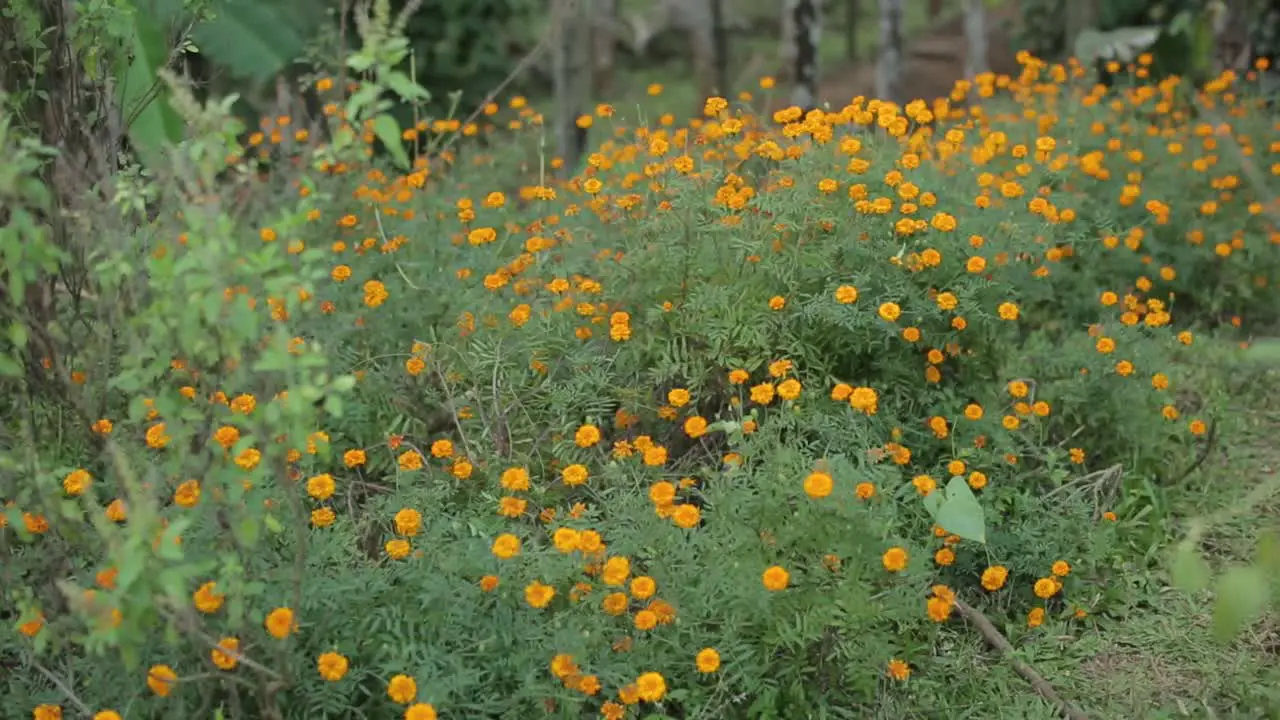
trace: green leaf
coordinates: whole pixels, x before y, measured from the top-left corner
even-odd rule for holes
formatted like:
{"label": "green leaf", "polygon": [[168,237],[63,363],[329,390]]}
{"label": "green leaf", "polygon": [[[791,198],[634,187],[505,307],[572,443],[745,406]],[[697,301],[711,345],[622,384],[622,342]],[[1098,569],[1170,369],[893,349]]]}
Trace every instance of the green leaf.
{"label": "green leaf", "polygon": [[1189,593],[1198,593],[1206,588],[1210,579],[1210,568],[1200,553],[1190,543],[1182,543],[1175,552],[1171,569],[1171,578],[1174,585],[1183,591]]}
{"label": "green leaf", "polygon": [[946,498],[941,504],[935,517],[936,523],[950,533],[959,536],[963,539],[970,540],[985,544],[985,521],[983,509],[964,479],[956,477],[949,482],[946,489]]}
{"label": "green leaf", "polygon": [[397,71],[393,71],[386,74],[384,78],[386,86],[406,101],[429,101],[431,97],[430,93],[420,85],[416,84],[404,73]]}
{"label": "green leaf", "polygon": [[267,528],[272,534],[280,534],[284,529],[283,525],[280,522],[274,515],[269,513],[264,517],[264,522]]}
{"label": "green leaf", "polygon": [[264,80],[273,77],[304,52],[306,40],[319,26],[317,20],[325,17],[325,13],[316,11],[312,5],[282,0],[214,0],[211,4],[212,19],[197,25],[192,32],[192,38],[204,55],[238,79]]}
{"label": "green leaf", "polygon": [[1260,616],[1269,601],[1269,586],[1266,576],[1259,567],[1242,566],[1228,569],[1217,584],[1217,595],[1213,615],[1214,634],[1219,641],[1227,642],[1235,638],[1242,628]]}
{"label": "green leaf", "polygon": [[379,86],[373,83],[368,83],[360,87],[349,99],[347,103],[346,110],[347,117],[353,119],[361,117],[361,111],[365,106],[374,104],[382,90]]}
{"label": "green leaf", "polygon": [[158,77],[158,71],[168,65],[170,48],[163,30],[153,15],[139,11],[134,14],[132,59],[117,78],[120,105],[127,127],[127,136],[145,164],[155,167],[161,160],[163,148],[178,143],[183,137],[184,123],[168,102],[168,89]]}
{"label": "green leaf", "polygon": [[259,537],[260,531],[259,525],[256,519],[252,517],[244,517],[235,527],[235,536],[237,541],[243,546],[247,548],[253,548],[257,543]]}
{"label": "green leaf", "polygon": [[383,113],[375,117],[373,121],[373,129],[375,134],[391,154],[396,163],[403,169],[409,169],[410,161],[402,143],[401,132],[398,122],[388,114]]}
{"label": "green leaf", "polygon": [[0,354],[0,376],[13,377],[21,376],[22,372],[21,366],[8,355]]}
{"label": "green leaf", "polygon": [[936,520],[939,509],[943,501],[943,493],[937,492],[933,492],[923,497],[923,504],[928,513]]}
{"label": "green leaf", "polygon": [[21,349],[25,347],[28,340],[28,336],[27,331],[24,325],[18,322],[15,322],[10,326],[9,333],[10,340],[15,348]]}

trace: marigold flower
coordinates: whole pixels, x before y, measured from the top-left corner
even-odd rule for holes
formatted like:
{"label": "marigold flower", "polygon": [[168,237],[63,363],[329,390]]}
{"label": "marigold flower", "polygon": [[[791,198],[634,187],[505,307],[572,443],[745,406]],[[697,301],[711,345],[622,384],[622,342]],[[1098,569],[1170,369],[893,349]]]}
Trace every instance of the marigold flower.
{"label": "marigold flower", "polygon": [[162,664],[156,664],[149,669],[146,681],[148,688],[156,695],[160,697],[167,697],[172,691],[178,677],[176,673],[170,666]]}
{"label": "marigold flower", "polygon": [[296,629],[296,624],[294,612],[290,608],[283,607],[272,610],[267,616],[264,623],[269,634],[276,639],[284,639]]}
{"label": "marigold flower", "polygon": [[720,654],[713,648],[705,648],[698,652],[695,658],[695,665],[698,671],[705,674],[714,673],[720,668],[721,662]]}
{"label": "marigold flower", "polygon": [[317,659],[317,668],[318,672],[323,679],[330,682],[335,682],[343,678],[348,670],[349,662],[346,657],[336,652],[330,652],[322,653]]}
{"label": "marigold flower", "polygon": [[415,698],[417,694],[417,688],[416,681],[412,678],[403,674],[397,674],[388,682],[387,693],[389,698],[394,702],[398,704],[405,705],[412,702]]}
{"label": "marigold flower", "polygon": [[908,561],[908,554],[902,547],[892,547],[885,552],[882,557],[882,563],[886,570],[890,572],[899,572],[905,569]]}
{"label": "marigold flower", "polygon": [[789,585],[790,575],[785,569],[779,566],[772,566],[764,571],[762,575],[762,583],[767,590],[775,592],[786,589]]}

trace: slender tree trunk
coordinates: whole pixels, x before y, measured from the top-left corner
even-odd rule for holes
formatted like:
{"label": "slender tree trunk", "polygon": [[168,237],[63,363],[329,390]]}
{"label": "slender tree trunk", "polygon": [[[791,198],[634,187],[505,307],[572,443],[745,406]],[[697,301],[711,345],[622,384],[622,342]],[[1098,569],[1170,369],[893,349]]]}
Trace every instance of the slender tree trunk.
{"label": "slender tree trunk", "polygon": [[965,0],[963,25],[966,39],[966,50],[964,72],[966,78],[972,78],[988,70],[988,49],[985,6],[986,0]]}
{"label": "slender tree trunk", "polygon": [[1082,31],[1097,27],[1100,12],[1099,0],[1067,0],[1065,6],[1064,39],[1065,43],[1064,48],[1068,54],[1074,54],[1076,40]]}
{"label": "slender tree trunk", "polygon": [[818,0],[789,0],[788,5],[791,12],[790,28],[794,34],[793,44],[795,49],[793,59],[791,104],[806,109],[816,107],[819,72],[819,47],[822,30],[821,8]]}
{"label": "slender tree trunk", "polygon": [[901,102],[901,84],[903,59],[902,44],[902,31],[903,9],[902,0],[879,0],[879,39],[876,72],[876,94],[878,98],[897,103]]}
{"label": "slender tree trunk", "polygon": [[709,0],[674,0],[670,6],[672,21],[678,28],[683,30],[689,44],[698,96],[695,112],[701,112],[703,100],[715,93],[717,81],[716,30],[713,14],[714,6]]}
{"label": "slender tree trunk", "polygon": [[619,24],[617,0],[589,0],[592,17],[591,29],[593,52],[593,92],[596,98],[608,98],[612,93],[616,59],[616,47],[617,43],[616,30]]}
{"label": "slender tree trunk", "polygon": [[715,71],[716,92],[723,97],[728,97],[732,91],[729,73],[729,49],[727,25],[725,18],[725,0],[708,0],[710,7],[713,63]]}
{"label": "slender tree trunk", "polygon": [[931,23],[936,22],[941,15],[943,5],[942,0],[929,0],[928,5],[928,18]]}
{"label": "slender tree trunk", "polygon": [[844,28],[845,56],[847,60],[852,61],[857,59],[857,31],[859,23],[860,5],[860,0],[845,0],[844,5],[845,24]]}
{"label": "slender tree trunk", "polygon": [[586,131],[577,126],[577,118],[585,111],[587,104],[586,92],[590,86],[590,59],[587,55],[591,48],[587,17],[581,6],[581,0],[554,0],[552,11],[553,35],[551,46],[557,151],[563,163],[561,177],[568,177],[575,172],[586,145]]}

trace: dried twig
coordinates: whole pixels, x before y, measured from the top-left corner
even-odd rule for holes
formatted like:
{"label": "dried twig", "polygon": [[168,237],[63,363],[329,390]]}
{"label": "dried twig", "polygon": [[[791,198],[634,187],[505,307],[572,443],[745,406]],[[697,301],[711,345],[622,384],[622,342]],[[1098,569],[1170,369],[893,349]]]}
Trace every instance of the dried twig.
{"label": "dried twig", "polygon": [[47,679],[60,691],[65,695],[68,700],[80,710],[85,716],[92,715],[92,711],[87,704],[82,701],[65,682],[54,673],[45,667],[33,656],[28,655],[26,661]]}
{"label": "dried twig", "polygon": [[1029,683],[1041,697],[1057,707],[1064,717],[1070,720],[1087,720],[1087,716],[1080,710],[1060,696],[1048,682],[1026,663],[1013,656],[1014,648],[984,614],[956,598],[955,606],[962,616],[976,627],[978,631],[990,645],[1006,657],[1015,671]]}

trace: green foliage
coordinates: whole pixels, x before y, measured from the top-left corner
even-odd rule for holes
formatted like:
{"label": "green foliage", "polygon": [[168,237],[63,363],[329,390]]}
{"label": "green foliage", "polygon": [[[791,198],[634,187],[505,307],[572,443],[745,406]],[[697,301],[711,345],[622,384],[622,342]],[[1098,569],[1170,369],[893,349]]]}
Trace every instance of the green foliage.
{"label": "green foliage", "polygon": [[[982,119],[940,103],[897,109],[874,101],[804,118],[798,108],[770,117],[711,102],[705,119],[684,128],[636,127],[602,109],[595,121],[611,131],[578,178],[553,185],[533,110],[515,103],[491,122],[526,124],[497,150],[415,156],[391,107],[428,101],[391,5],[373,6],[330,127],[336,141],[313,151],[279,143],[278,194],[246,166],[230,98],[202,102],[166,71],[155,75],[189,136],[113,182],[110,203],[88,199],[98,240],[86,258],[94,301],[49,323],[59,345],[53,358],[11,355],[27,374],[10,382],[0,480],[4,510],[0,650],[23,667],[3,687],[6,708],[69,702],[63,678],[89,706],[158,717],[415,717],[412,701],[451,717],[638,715],[790,718],[798,706],[838,718],[929,711],[929,692],[945,693],[961,629],[949,621],[957,595],[989,615],[1029,649],[1091,615],[1125,611],[1131,537],[1161,520],[1144,490],[1185,467],[1217,405],[1181,384],[1174,353],[1196,340],[1172,324],[1260,306],[1276,292],[1270,229],[1237,159],[1215,153],[1174,85],[1102,97],[1061,69],[1032,64],[1006,95],[986,86]],[[1233,105],[1231,135],[1269,149],[1276,131],[1247,88],[1223,79],[1196,100]],[[1256,569],[1223,577],[1245,595],[1223,603],[1223,628],[1264,608]],[[10,198],[40,168],[35,146],[15,142],[23,173],[0,188]],[[21,269],[50,283],[58,267],[22,254]],[[1192,558],[1177,573],[1190,586],[1208,579]],[[1185,162],[1179,185],[1160,184],[1157,174]],[[366,160],[380,141],[396,167]],[[57,384],[58,394],[33,393],[32,376]]]}

